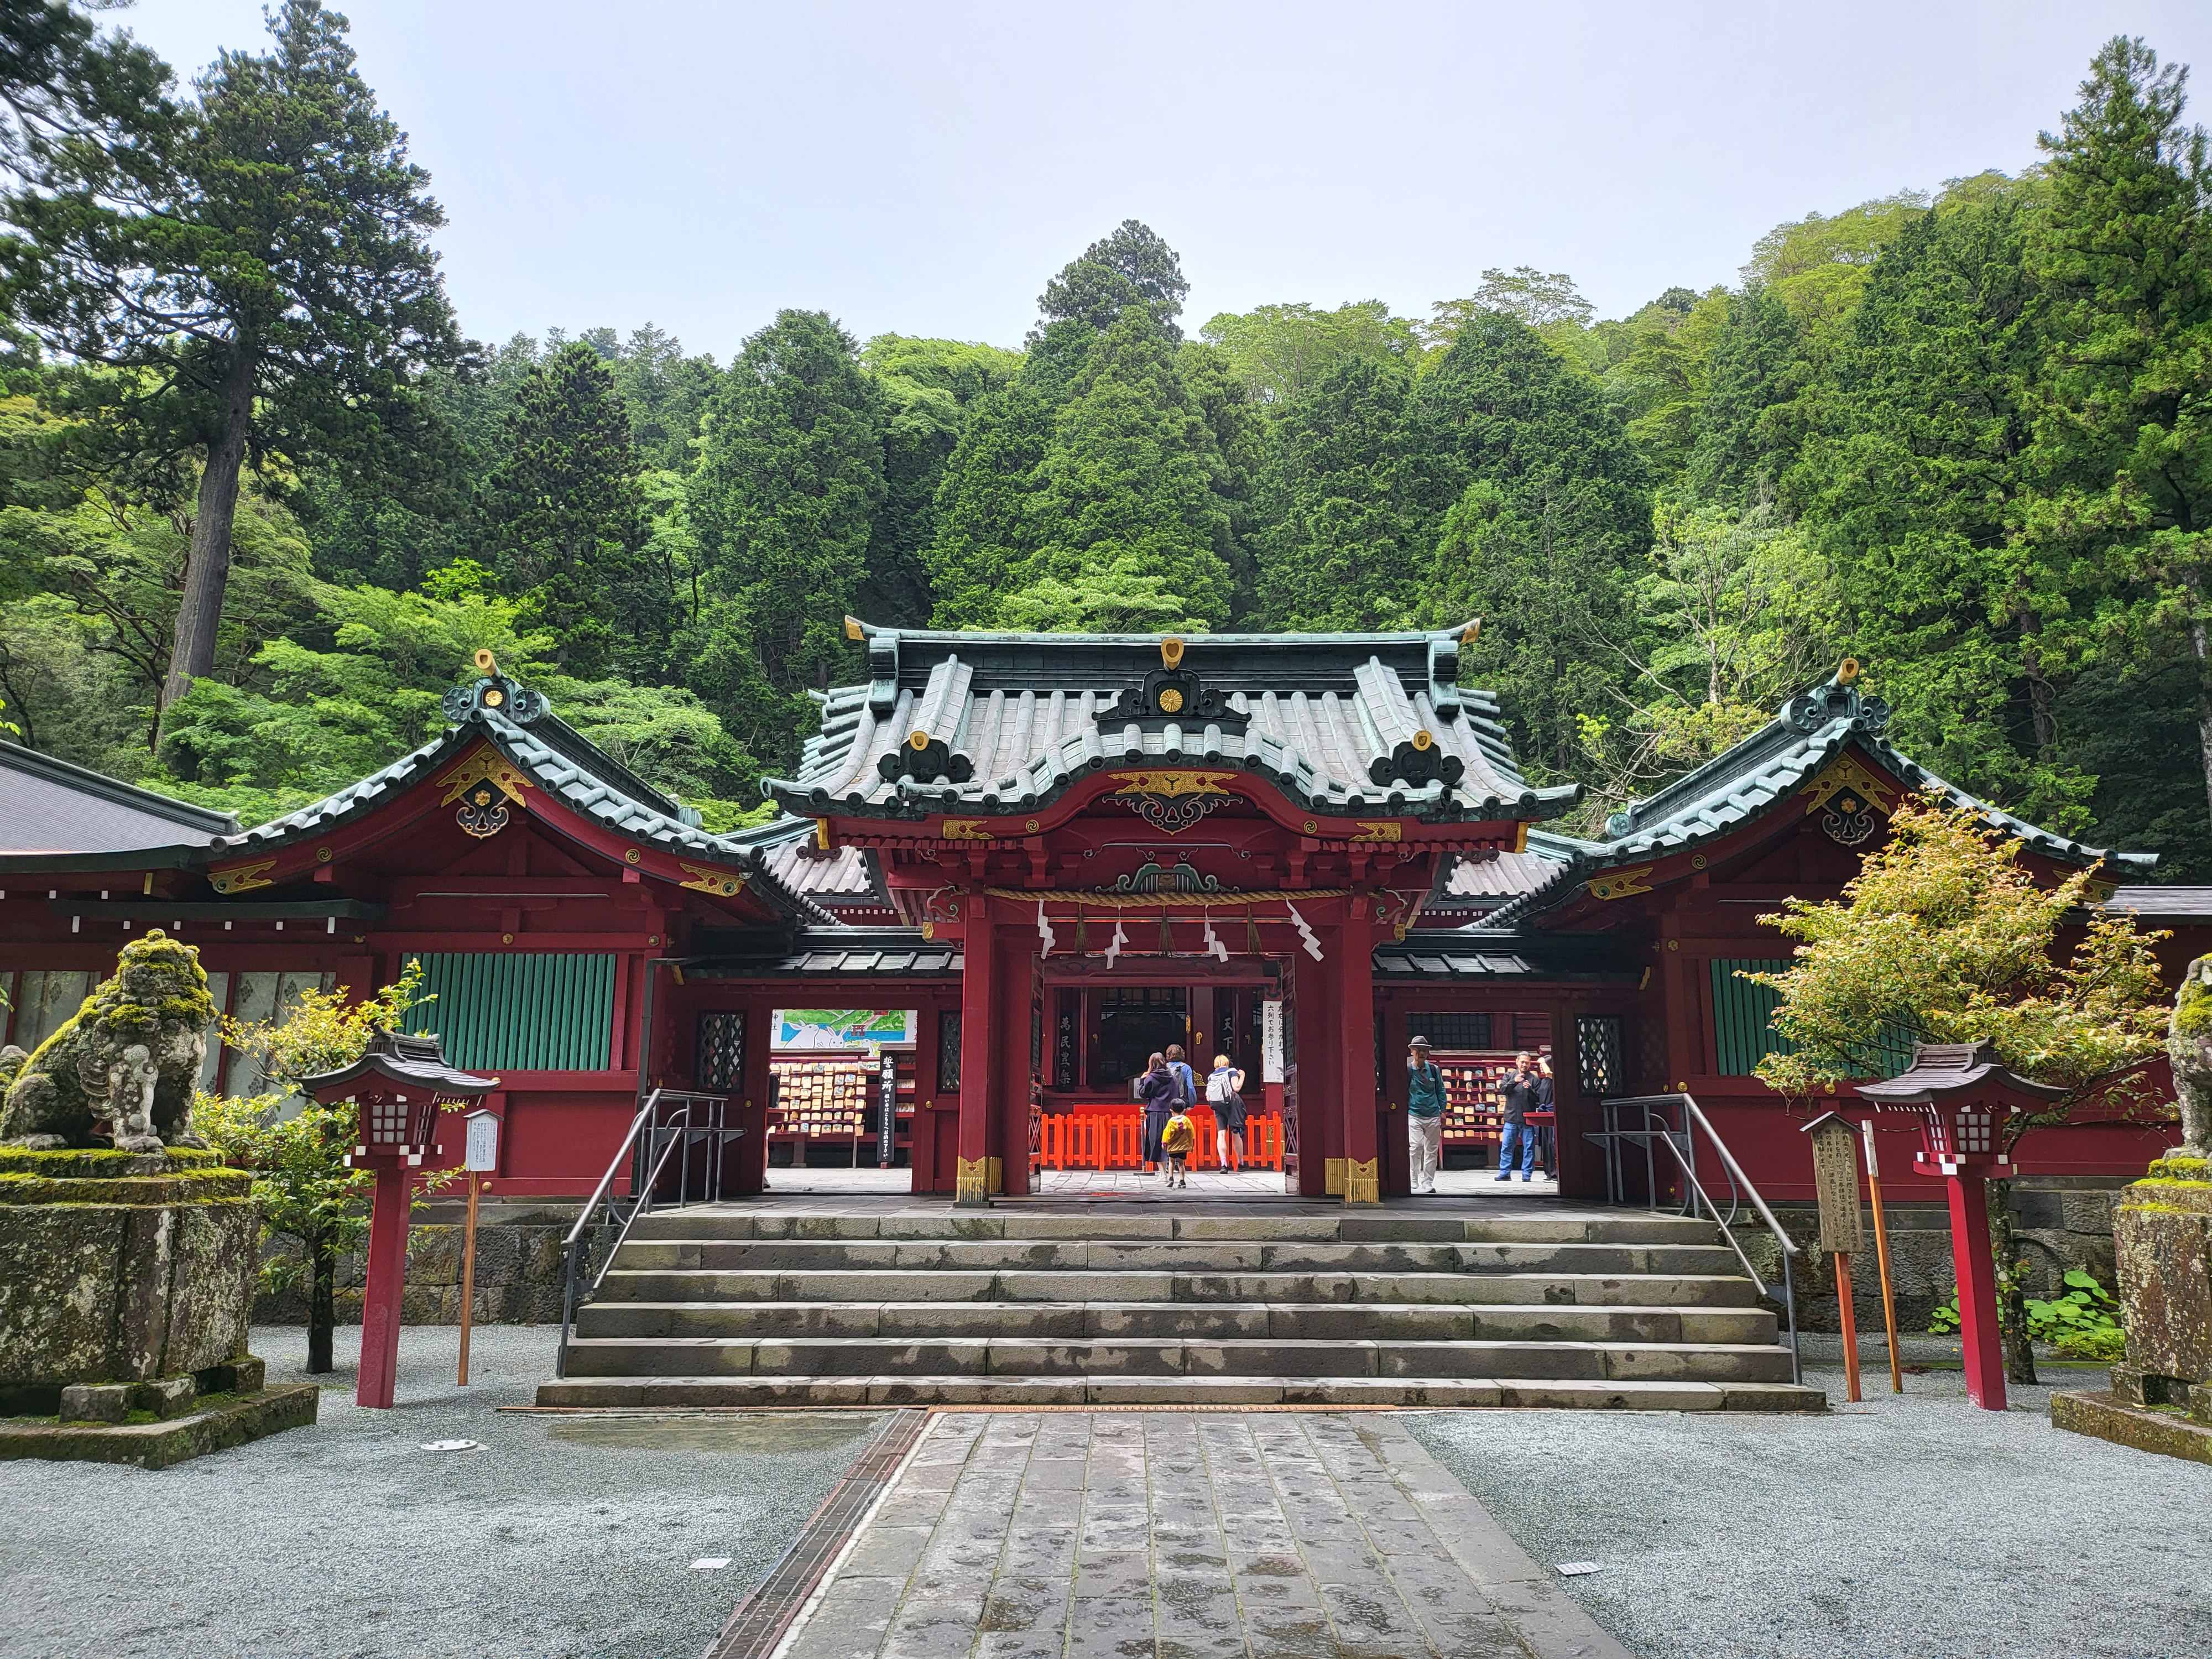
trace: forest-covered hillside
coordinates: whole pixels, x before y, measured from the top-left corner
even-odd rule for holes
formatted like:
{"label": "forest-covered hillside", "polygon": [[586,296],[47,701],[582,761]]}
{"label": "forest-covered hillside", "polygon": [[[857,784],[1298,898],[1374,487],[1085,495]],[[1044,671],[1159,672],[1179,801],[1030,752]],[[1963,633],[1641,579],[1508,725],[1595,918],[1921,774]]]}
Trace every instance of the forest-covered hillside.
{"label": "forest-covered hillside", "polygon": [[1042,281],[1036,324],[1014,349],[899,333],[860,341],[798,295],[724,365],[644,324],[475,343],[445,299],[431,240],[443,217],[329,11],[287,0],[265,52],[226,55],[189,87],[96,16],[52,3],[4,12],[5,349],[0,365],[0,716],[38,748],[258,819],[351,781],[435,731],[439,694],[485,646],[594,739],[725,826],[755,808],[758,775],[793,763],[816,690],[860,671],[842,621],[1036,629],[1374,629],[1484,621],[1468,678],[1498,688],[1531,775],[1587,785],[1583,827],[1730,744],[1848,653],[1893,705],[1899,745],[1955,781],[2049,826],[2164,854],[2167,878],[2212,878],[2212,673],[2204,584],[2212,542],[2212,167],[2185,111],[2185,73],[2128,39],[2106,46],[2024,176],[1987,173],[1783,222],[1750,250],[1735,288],[1667,290],[1626,319],[1599,319],[1567,274],[1494,269],[1412,318],[1376,300],[1191,319],[1178,254],[1128,219]]}

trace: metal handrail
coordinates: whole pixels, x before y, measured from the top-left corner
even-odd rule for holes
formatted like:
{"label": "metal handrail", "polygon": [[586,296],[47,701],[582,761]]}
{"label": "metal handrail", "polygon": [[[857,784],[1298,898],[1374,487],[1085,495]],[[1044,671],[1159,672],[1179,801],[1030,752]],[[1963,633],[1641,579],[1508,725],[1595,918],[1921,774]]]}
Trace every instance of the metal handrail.
{"label": "metal handrail", "polygon": [[[720,1156],[728,1139],[745,1133],[742,1126],[731,1129],[723,1120],[728,1097],[655,1089],[636,1114],[608,1166],[564,1241],[563,1313],[556,1346],[556,1376],[565,1379],[570,1335],[578,1307],[598,1291],[637,1218],[653,1209],[653,1194],[671,1156],[679,1146],[685,1148],[676,1208],[691,1202],[688,1184],[690,1147],[703,1137],[709,1146],[708,1170],[702,1182],[702,1201],[711,1201],[720,1194]],[[580,1267],[588,1248],[585,1237],[595,1226],[617,1225],[615,1238],[597,1273],[580,1290]],[[626,1159],[631,1163],[631,1180],[627,1210],[611,1189]],[[701,1127],[691,1121],[694,1107],[708,1106],[712,1121]],[[665,1098],[676,1106],[674,1118],[665,1125],[659,1121]]]}
{"label": "metal handrail", "polygon": [[[1793,1262],[1802,1251],[1789,1236],[1698,1105],[1689,1094],[1679,1091],[1651,1096],[1607,1099],[1605,1108],[1640,1108],[1645,1127],[1640,1131],[1620,1132],[1623,1139],[1642,1139],[1649,1159],[1654,1139],[1667,1146],[1683,1173],[1686,1195],[1686,1212],[1693,1214],[1700,1200],[1763,1298],[1773,1299],[1773,1291],[1736,1240],[1733,1225],[1741,1198],[1747,1197],[1775,1239],[1781,1253],[1781,1290],[1792,1358],[1792,1382],[1802,1384],[1802,1367],[1795,1311]],[[1694,1161],[1694,1127],[1701,1127],[1719,1156],[1731,1187],[1731,1202],[1726,1217],[1697,1176]],[[1680,1132],[1657,1113],[1677,1105],[1683,1109]],[[1656,1179],[1648,1184],[1648,1202],[1655,1212],[1658,1206]]]}

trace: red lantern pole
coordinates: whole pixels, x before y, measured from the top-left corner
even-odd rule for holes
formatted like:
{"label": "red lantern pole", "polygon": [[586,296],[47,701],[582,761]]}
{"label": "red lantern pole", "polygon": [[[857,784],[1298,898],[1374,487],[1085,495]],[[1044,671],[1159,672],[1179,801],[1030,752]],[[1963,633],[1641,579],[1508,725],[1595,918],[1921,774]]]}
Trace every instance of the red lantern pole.
{"label": "red lantern pole", "polygon": [[1986,1182],[1978,1176],[1955,1174],[1947,1176],[1966,1391],[1973,1405],[1998,1412],[2007,1409],[2006,1382],[1996,1292],[1996,1274],[1986,1212]]}
{"label": "red lantern pole", "polygon": [[393,1404],[410,1212],[410,1170],[388,1165],[376,1169],[364,1291],[362,1348],[357,1377],[356,1404],[366,1408],[390,1408]]}

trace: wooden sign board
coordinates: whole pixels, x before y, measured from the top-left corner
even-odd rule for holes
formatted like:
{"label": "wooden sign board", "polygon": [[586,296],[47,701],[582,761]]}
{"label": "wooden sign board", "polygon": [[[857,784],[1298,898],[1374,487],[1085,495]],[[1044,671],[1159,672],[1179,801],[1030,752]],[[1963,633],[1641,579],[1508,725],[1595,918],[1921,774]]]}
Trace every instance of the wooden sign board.
{"label": "wooden sign board", "polygon": [[1807,1127],[1812,1142],[1815,1192],[1818,1204],[1820,1249],[1833,1254],[1858,1255],[1864,1248],[1858,1170],[1859,1133],[1850,1122],[1832,1112]]}
{"label": "wooden sign board", "polygon": [[498,1162],[497,1151],[500,1119],[489,1110],[470,1114],[465,1121],[467,1134],[464,1168],[471,1171],[496,1172]]}
{"label": "wooden sign board", "polygon": [[1285,1079],[1284,1005],[1280,1000],[1268,999],[1262,1001],[1261,1051],[1263,1083],[1281,1085]]}

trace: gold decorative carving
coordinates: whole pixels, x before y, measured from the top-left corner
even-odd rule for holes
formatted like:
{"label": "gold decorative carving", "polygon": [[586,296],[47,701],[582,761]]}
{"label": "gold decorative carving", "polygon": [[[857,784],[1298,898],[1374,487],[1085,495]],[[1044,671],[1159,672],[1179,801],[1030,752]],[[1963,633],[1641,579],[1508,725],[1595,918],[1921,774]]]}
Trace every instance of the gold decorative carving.
{"label": "gold decorative carving", "polygon": [[635,847],[625,850],[623,856],[625,862],[634,866],[641,863],[641,851]]}
{"label": "gold decorative carving", "polygon": [[1460,637],[1460,643],[1463,646],[1473,646],[1478,641],[1481,626],[1481,619],[1478,617],[1470,621]]}
{"label": "gold decorative carving", "polygon": [[981,1205],[991,1196],[1003,1191],[1003,1161],[997,1156],[971,1160],[956,1158],[956,1205]]}
{"label": "gold decorative carving", "polygon": [[721,896],[733,896],[743,889],[745,884],[742,876],[732,872],[679,860],[679,866],[688,876],[679,884],[682,888]]}
{"label": "gold decorative carving", "polygon": [[1433,734],[1425,729],[1419,729],[1414,733],[1411,740],[1415,750],[1425,753],[1434,746],[1435,740]]}
{"label": "gold decorative carving", "polygon": [[1162,689],[1158,696],[1158,705],[1164,714],[1173,714],[1182,712],[1184,701],[1182,691],[1176,687],[1169,686]]}
{"label": "gold decorative carving", "polygon": [[1887,814],[1893,809],[1887,798],[1898,793],[1898,786],[1867,767],[1847,752],[1837,756],[1799,792],[1808,798],[1807,816],[1822,809],[1836,793],[1847,788],[1856,792],[1875,810]]}
{"label": "gold decorative carving", "polygon": [[907,741],[908,747],[918,753],[927,749],[930,740],[928,734],[926,731],[918,728],[909,733]]}
{"label": "gold decorative carving", "polygon": [[957,818],[948,817],[942,820],[940,825],[940,838],[949,842],[987,842],[995,839],[981,818]]}
{"label": "gold decorative carving", "polygon": [[859,641],[865,637],[863,628],[860,622],[854,617],[848,615],[843,617],[843,623],[846,637],[849,640]]}
{"label": "gold decorative carving", "polygon": [[1341,1197],[1345,1194],[1346,1159],[1340,1158],[1327,1158],[1324,1163],[1324,1195]]}
{"label": "gold decorative carving", "polygon": [[1122,786],[1115,793],[1121,795],[1152,794],[1174,798],[1189,795],[1225,795],[1230,793],[1223,785],[1235,780],[1238,775],[1231,771],[1161,770],[1112,773],[1109,775]]}
{"label": "gold decorative carving", "polygon": [[1403,840],[1403,825],[1399,820],[1357,821],[1359,832],[1349,838],[1352,842],[1398,842]]}
{"label": "gold decorative carving", "polygon": [[524,792],[531,787],[526,775],[489,743],[480,744],[439,781],[445,792],[439,805],[449,805],[461,799],[471,785],[488,781],[513,803],[519,805],[524,802]]}
{"label": "gold decorative carving", "polygon": [[1160,648],[1164,665],[1171,671],[1178,668],[1185,653],[1185,641],[1182,637],[1170,635],[1163,638]]}
{"label": "gold decorative carving", "polygon": [[222,895],[229,895],[274,884],[266,874],[277,862],[275,857],[248,864],[243,864],[210,872],[210,883],[216,892]]}
{"label": "gold decorative carving", "polygon": [[1653,889],[1650,879],[1656,867],[1655,864],[1646,865],[1613,872],[1591,881],[1589,889],[1591,896],[1602,901],[1615,900],[1627,896],[1650,892]]}
{"label": "gold decorative carving", "polygon": [[1344,1196],[1347,1204],[1381,1202],[1378,1158],[1364,1161],[1349,1160],[1345,1161]]}

